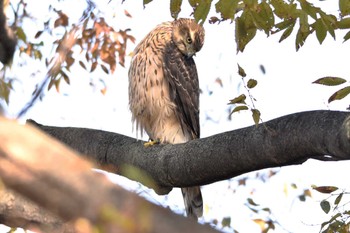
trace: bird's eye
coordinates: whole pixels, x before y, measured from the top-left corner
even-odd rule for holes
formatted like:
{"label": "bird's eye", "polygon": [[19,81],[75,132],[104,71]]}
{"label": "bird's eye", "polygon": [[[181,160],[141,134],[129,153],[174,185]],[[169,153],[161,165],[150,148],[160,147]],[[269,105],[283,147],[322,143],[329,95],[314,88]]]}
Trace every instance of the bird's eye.
{"label": "bird's eye", "polygon": [[186,40],[188,44],[191,44],[192,43],[192,39],[189,37],[188,36]]}

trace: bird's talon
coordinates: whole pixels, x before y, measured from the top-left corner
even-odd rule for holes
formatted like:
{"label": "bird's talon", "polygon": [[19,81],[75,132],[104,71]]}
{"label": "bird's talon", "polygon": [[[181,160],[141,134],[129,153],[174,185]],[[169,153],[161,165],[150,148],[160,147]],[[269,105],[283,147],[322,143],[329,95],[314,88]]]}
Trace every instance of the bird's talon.
{"label": "bird's talon", "polygon": [[144,147],[149,147],[153,146],[157,144],[160,144],[160,140],[158,139],[156,140],[151,140],[145,143],[144,142]]}

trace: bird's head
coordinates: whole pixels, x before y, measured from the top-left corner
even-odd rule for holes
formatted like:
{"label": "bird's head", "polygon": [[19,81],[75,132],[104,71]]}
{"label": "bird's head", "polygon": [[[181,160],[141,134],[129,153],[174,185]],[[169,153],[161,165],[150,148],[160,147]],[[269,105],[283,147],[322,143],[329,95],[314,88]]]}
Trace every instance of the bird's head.
{"label": "bird's head", "polygon": [[196,23],[194,19],[190,19],[180,18],[182,19],[178,19],[173,22],[173,40],[176,45],[181,52],[188,57],[191,57],[202,48],[204,41],[205,32],[203,26]]}

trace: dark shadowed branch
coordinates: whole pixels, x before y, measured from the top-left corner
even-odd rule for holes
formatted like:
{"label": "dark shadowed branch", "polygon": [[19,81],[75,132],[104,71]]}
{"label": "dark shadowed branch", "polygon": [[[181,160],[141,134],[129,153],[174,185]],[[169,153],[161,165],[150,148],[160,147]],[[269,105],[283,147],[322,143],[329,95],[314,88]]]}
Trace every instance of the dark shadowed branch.
{"label": "dark shadowed branch", "polygon": [[10,63],[8,62],[11,61],[14,54],[17,42],[17,40],[12,30],[8,27],[6,17],[4,10],[4,1],[0,0],[0,61],[4,64]]}
{"label": "dark shadowed branch", "polygon": [[101,165],[108,166],[109,170],[120,174],[123,170],[123,165],[131,165],[147,172],[158,185],[157,193],[168,193],[172,187],[178,187],[208,184],[214,182],[234,177],[244,173],[261,169],[302,163],[310,158],[325,160],[345,160],[350,159],[350,116],[349,112],[323,111],[311,111],[292,114],[278,118],[259,125],[227,132],[177,145],[157,145],[150,148],[145,148],[142,141],[114,133],[97,130],[78,128],[65,128],[37,125],[41,129],[71,147],[95,160]]}

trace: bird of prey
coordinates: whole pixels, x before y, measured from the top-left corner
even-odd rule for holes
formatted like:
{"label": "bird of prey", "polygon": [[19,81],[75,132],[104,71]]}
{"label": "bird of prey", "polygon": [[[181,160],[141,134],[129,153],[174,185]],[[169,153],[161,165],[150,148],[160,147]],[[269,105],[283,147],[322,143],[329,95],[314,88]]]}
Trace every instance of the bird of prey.
{"label": "bird of prey", "polygon": [[[137,46],[134,51],[129,71],[129,105],[132,115],[132,120],[136,125],[136,130],[141,132],[146,131],[151,140],[169,144],[184,143],[200,137],[199,114],[199,87],[197,70],[193,57],[202,47],[204,42],[204,28],[192,19],[186,19],[182,18],[171,22],[165,22],[159,25],[150,32]],[[183,196],[187,215],[196,219],[202,215],[203,209],[203,204],[200,186],[181,188]]]}

